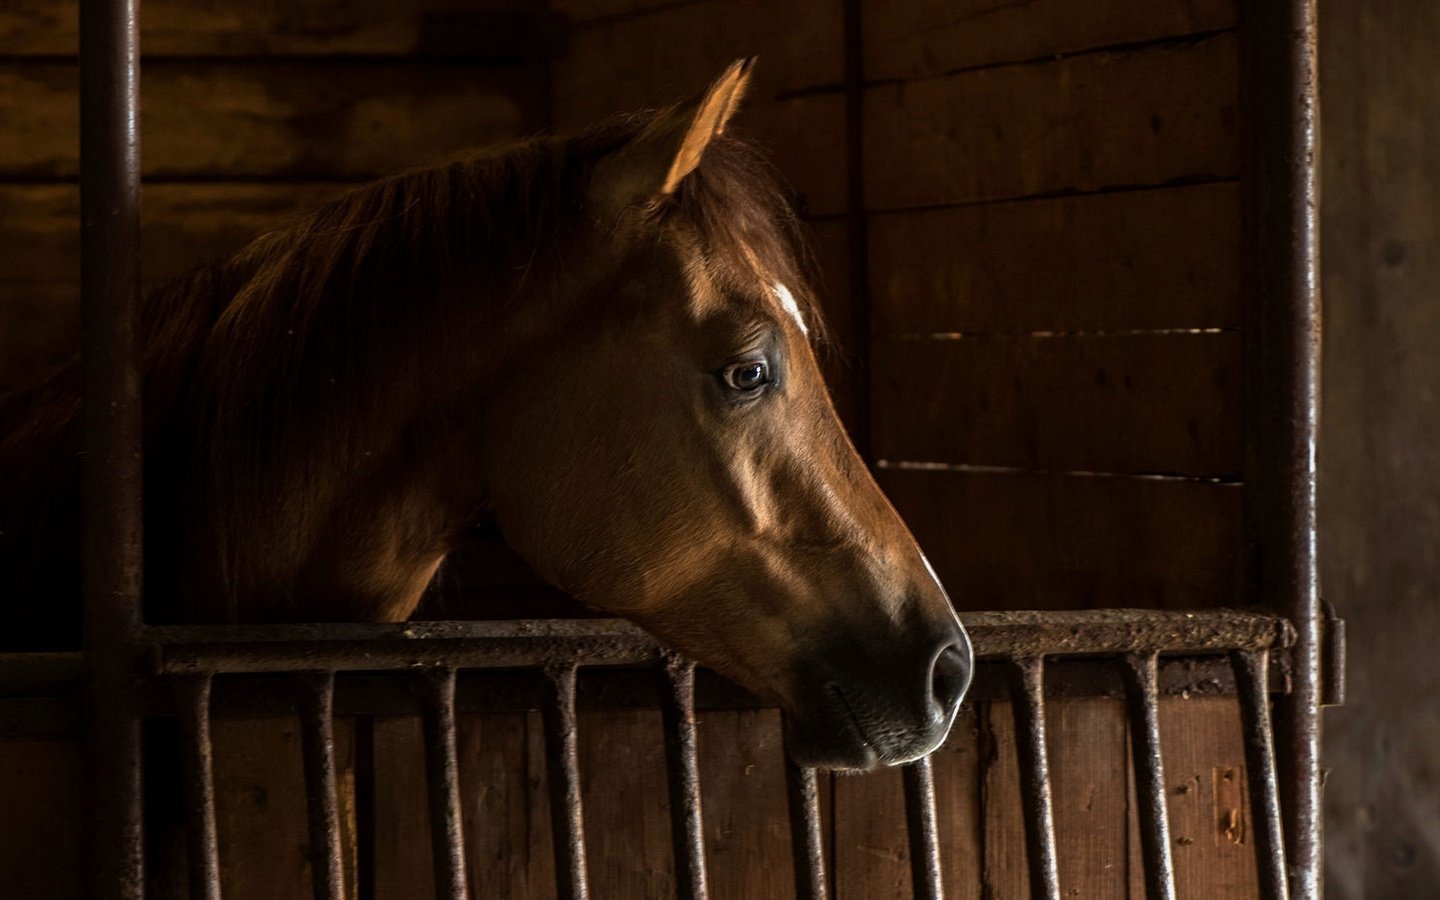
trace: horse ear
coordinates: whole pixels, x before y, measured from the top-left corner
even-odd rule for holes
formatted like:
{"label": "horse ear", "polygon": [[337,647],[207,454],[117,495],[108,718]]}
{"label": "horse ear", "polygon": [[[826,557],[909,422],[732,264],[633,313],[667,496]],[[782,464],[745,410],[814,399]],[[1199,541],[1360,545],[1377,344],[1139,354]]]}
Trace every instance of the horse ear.
{"label": "horse ear", "polygon": [[756,58],[750,57],[733,62],[703,94],[663,112],[631,141],[596,168],[596,185],[609,205],[622,208],[673,194],[683,180],[697,168],[708,145],[721,134],[736,111],[748,85]]}

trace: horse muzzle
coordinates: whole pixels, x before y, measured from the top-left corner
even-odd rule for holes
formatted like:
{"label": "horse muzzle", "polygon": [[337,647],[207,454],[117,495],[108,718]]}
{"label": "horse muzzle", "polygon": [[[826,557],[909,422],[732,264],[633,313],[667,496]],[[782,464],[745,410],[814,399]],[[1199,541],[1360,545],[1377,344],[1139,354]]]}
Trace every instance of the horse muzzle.
{"label": "horse muzzle", "polygon": [[853,641],[834,641],[796,673],[793,709],[787,709],[786,736],[788,752],[798,764],[828,769],[863,770],[908,763],[935,750],[946,738],[970,683],[973,670],[973,652],[968,637],[958,625],[924,641],[896,642],[905,649],[880,654]]}

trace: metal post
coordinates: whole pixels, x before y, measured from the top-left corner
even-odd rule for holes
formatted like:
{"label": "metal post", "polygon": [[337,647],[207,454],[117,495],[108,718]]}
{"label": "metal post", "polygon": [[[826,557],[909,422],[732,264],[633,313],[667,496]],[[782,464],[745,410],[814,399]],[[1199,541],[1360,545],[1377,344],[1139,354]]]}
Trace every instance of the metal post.
{"label": "metal post", "polygon": [[1276,741],[1286,836],[1292,867],[1292,895],[1299,900],[1317,900],[1321,895],[1321,821],[1319,778],[1320,634],[1316,550],[1316,456],[1319,374],[1319,345],[1316,43],[1314,0],[1254,0],[1243,5],[1244,36],[1242,101],[1245,107],[1246,348],[1247,414],[1246,439],[1246,522],[1249,539],[1248,582],[1251,603],[1268,605],[1289,618],[1296,630],[1290,695],[1276,700]]}
{"label": "metal post", "polygon": [[141,799],[141,747],[135,639],[140,622],[142,553],[140,384],[136,343],[139,284],[138,0],[82,0],[80,18],[81,176],[82,249],[81,262],[84,382],[83,540],[84,636],[87,666],[88,894],[90,898],[141,898],[144,880]]}

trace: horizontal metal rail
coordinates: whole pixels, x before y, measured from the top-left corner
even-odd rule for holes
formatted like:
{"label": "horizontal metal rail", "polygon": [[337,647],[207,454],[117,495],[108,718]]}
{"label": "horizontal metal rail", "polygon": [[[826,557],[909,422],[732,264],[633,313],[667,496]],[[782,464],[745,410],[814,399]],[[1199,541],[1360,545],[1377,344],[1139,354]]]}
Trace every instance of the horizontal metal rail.
{"label": "horizontal metal rail", "polygon": [[[589,897],[576,710],[639,705],[662,710],[678,893],[681,897],[705,898],[707,879],[695,716],[698,708],[766,707],[758,698],[666,650],[639,628],[618,619],[147,628],[140,637],[153,677],[144,708],[150,715],[178,715],[182,740],[182,789],[189,829],[192,897],[215,900],[220,896],[209,720],[218,715],[268,713],[300,717],[309,807],[315,896],[345,896],[332,724],[337,715],[412,714],[422,718],[437,896],[460,900],[495,886],[467,884],[455,716],[460,712],[538,709],[544,724],[557,888],[561,897]],[[1265,897],[1284,898],[1284,872],[1268,696],[1286,687],[1285,672],[1271,672],[1272,652],[1289,647],[1294,632],[1279,618],[1242,611],[1097,610],[1053,613],[970,613],[965,618],[981,667],[971,701],[1010,700],[1015,717],[1031,889],[1036,897],[1057,898],[1079,886],[1061,884],[1045,714],[1046,701],[1069,693],[1125,698],[1132,736],[1147,895],[1160,899],[1175,897],[1158,720],[1159,697],[1170,691],[1235,693],[1247,746]],[[939,899],[944,893],[938,809],[930,760],[907,766],[903,778],[913,896]],[[829,897],[818,773],[789,764],[788,775],[797,897]],[[33,699],[70,703],[82,666],[77,654],[0,655],[0,734],[5,733],[6,702]],[[367,897],[363,864],[356,889]],[[275,691],[276,678],[293,689]]]}

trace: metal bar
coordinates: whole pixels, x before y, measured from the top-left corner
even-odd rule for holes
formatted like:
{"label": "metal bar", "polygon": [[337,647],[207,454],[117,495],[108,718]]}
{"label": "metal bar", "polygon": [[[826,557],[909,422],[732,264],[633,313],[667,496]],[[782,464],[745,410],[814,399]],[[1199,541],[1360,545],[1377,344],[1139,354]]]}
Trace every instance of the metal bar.
{"label": "metal bar", "polygon": [[1017,735],[1017,747],[1026,830],[1027,850],[1032,897],[1059,900],[1060,894],[1051,784],[1049,774],[1044,705],[1044,661],[1039,656],[1013,660],[1012,671],[1016,684],[1013,706]]}
{"label": "metal bar", "polygon": [[136,341],[140,286],[140,182],[138,108],[139,61],[138,0],[82,0],[80,15],[81,264],[84,379],[83,429],[85,454],[82,460],[84,633],[87,667],[87,893],[91,898],[141,898],[144,884],[139,696],[134,642],[141,622],[142,550],[142,476],[139,360]]}
{"label": "metal bar", "polygon": [[789,803],[797,900],[825,900],[828,896],[828,885],[823,846],[823,832],[818,799],[817,774],[814,769],[797,765],[786,755],[787,792]]}
{"label": "metal bar", "polygon": [[[147,628],[143,636],[152,644],[153,664],[157,672],[271,673],[293,671],[384,671],[431,665],[471,669],[513,668],[533,665],[537,658],[587,665],[650,665],[662,661],[664,649],[636,625],[614,619],[490,621],[486,622],[433,622],[398,625],[364,624],[216,626],[160,626]],[[977,657],[992,659],[1046,655],[1092,655],[1159,650],[1176,653],[1198,653],[1288,646],[1293,636],[1283,618],[1231,609],[1190,612],[1122,610],[966,613],[966,623]]]}
{"label": "metal bar", "polygon": [[930,758],[927,756],[905,767],[903,774],[914,900],[942,900],[944,893],[939,844],[939,838],[933,770]]}
{"label": "metal bar", "polygon": [[220,900],[221,896],[212,758],[213,750],[210,728],[211,676],[203,674],[176,678],[173,682],[177,705],[180,742],[182,791],[187,849],[187,863],[191,900]]}
{"label": "metal bar", "polygon": [[333,672],[303,674],[297,680],[309,828],[313,890],[316,900],[342,900],[345,896],[339,809],[338,804],[333,732]]}
{"label": "metal bar", "polygon": [[461,810],[455,710],[455,669],[442,668],[425,673],[422,690],[422,712],[435,886],[435,897],[451,900],[467,900],[468,896]]}
{"label": "metal bar", "polygon": [[1142,819],[1140,832],[1147,895],[1152,900],[1175,900],[1176,892],[1158,714],[1158,657],[1153,653],[1126,655],[1122,669],[1127,687],[1127,700],[1137,794]]}
{"label": "metal bar", "polygon": [[662,698],[661,709],[664,722],[671,820],[678,896],[684,900],[704,900],[708,895],[695,718],[695,663],[676,656],[670,656],[666,663],[667,690]]}
{"label": "metal bar", "polygon": [[1287,879],[1286,852],[1280,807],[1278,782],[1268,693],[1266,689],[1268,658],[1264,653],[1237,652],[1232,654],[1244,731],[1246,757],[1253,816],[1255,823],[1257,859],[1262,900],[1288,900],[1290,893]]}
{"label": "metal bar", "polygon": [[578,759],[575,705],[577,669],[571,665],[545,670],[551,693],[542,710],[545,738],[557,890],[557,896],[579,900],[588,899],[588,886],[582,800]]}
{"label": "metal bar", "polygon": [[1245,243],[1245,346],[1246,418],[1245,509],[1249,601],[1287,616],[1298,634],[1292,657],[1293,690],[1275,709],[1281,800],[1297,899],[1317,900],[1322,894],[1319,728],[1321,696],[1321,640],[1316,547],[1316,457],[1319,381],[1319,343],[1316,37],[1314,0],[1253,0],[1242,5],[1242,75]]}

